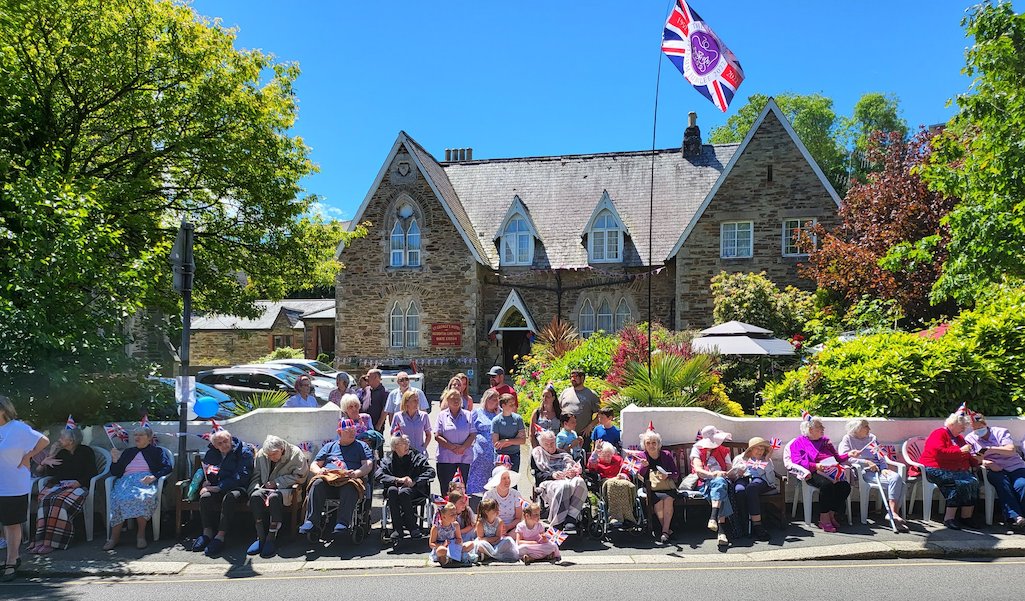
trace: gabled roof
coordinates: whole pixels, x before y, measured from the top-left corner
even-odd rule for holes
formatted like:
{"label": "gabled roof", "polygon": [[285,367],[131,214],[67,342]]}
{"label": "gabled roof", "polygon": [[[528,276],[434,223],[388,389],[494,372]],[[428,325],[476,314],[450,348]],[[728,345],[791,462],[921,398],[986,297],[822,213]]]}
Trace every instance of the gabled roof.
{"label": "gabled roof", "polygon": [[280,301],[256,301],[256,305],[262,312],[260,316],[253,319],[227,315],[216,314],[196,315],[192,317],[191,327],[192,331],[203,330],[270,330],[283,310],[290,327],[294,327],[305,315],[329,309],[333,310],[335,305],[335,299],[291,299]]}
{"label": "gabled roof", "polygon": [[779,121],[817,177],[839,208],[841,199],[796,133],[791,125],[771,96],[767,103],[726,166],[695,212],[670,252],[665,256],[667,260],[678,253],[718,191],[727,178],[737,162],[743,155],[754,136],[770,113]]}
{"label": "gabled roof", "polygon": [[[516,290],[512,289],[497,316],[489,332],[489,334],[501,329],[525,329],[534,332],[538,331],[536,325],[527,309],[525,304]],[[523,316],[526,323],[525,328],[500,328],[500,325],[511,310],[516,310]]]}
{"label": "gabled roof", "polygon": [[536,238],[539,238],[538,230],[531,217],[528,209],[517,194],[513,199],[492,240],[496,240],[501,237],[507,224],[514,216],[519,215],[523,217],[526,222],[531,234]]}
{"label": "gabled roof", "polygon": [[[481,160],[445,163],[443,167],[467,214],[482,239],[494,240],[504,218],[510,197],[518,195],[530,207],[530,215],[544,244],[544,253],[535,256],[535,264],[541,267],[568,268],[589,266],[587,248],[580,236],[595,208],[607,192],[626,227],[635,234],[626,245],[622,267],[646,266],[648,254],[648,218],[653,156],[651,150],[594,154]],[[704,145],[698,157],[683,157],[678,147],[654,152],[654,187],[653,262],[660,264],[737,148],[736,144]],[[500,264],[498,250],[492,243],[483,249],[490,265],[497,269]]]}
{"label": "gabled roof", "polygon": [[601,211],[606,210],[610,211],[622,225],[624,235],[631,235],[628,227],[610,197],[607,190],[603,190],[602,197],[592,211],[591,215],[583,229],[581,236],[587,235],[592,228],[594,223]]}
{"label": "gabled roof", "polygon": [[350,223],[348,231],[353,231],[360,222],[368,206],[383,180],[400,148],[405,148],[422,174],[473,256],[479,263],[487,265],[485,248],[478,236],[469,217],[444,170],[438,162],[421,146],[401,130],[393,146],[363,201]]}

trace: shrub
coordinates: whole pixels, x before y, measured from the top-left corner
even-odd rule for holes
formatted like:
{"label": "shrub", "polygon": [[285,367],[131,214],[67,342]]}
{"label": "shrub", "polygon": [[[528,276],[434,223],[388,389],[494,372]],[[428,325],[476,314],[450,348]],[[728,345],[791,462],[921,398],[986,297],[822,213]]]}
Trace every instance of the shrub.
{"label": "shrub", "polygon": [[628,364],[627,385],[621,389],[619,395],[611,397],[606,404],[618,413],[630,403],[643,407],[701,407],[731,415],[744,415],[740,405],[729,400],[717,376],[712,371],[713,359],[706,355],[699,355],[686,359],[678,355],[660,352],[653,355],[650,376],[646,363],[632,362]]}
{"label": "shrub", "polygon": [[569,373],[571,369],[578,368],[583,370],[587,376],[585,384],[601,397],[607,396],[607,391],[613,387],[604,380],[611,365],[613,353],[617,346],[617,338],[600,332],[592,335],[571,350],[558,357],[554,357],[550,347],[545,343],[537,342],[532,346],[532,354],[521,358],[510,383],[519,391],[519,413],[527,419],[540,402],[541,394],[545,385],[551,382],[559,392],[569,385]]}
{"label": "shrub", "polygon": [[[613,386],[621,386],[625,385],[627,373],[627,366],[630,362],[647,363],[648,344],[647,323],[628,325],[619,332],[619,343],[613,356],[611,366],[606,379]],[[690,346],[691,334],[687,332],[674,332],[657,323],[652,325],[652,350],[656,350],[686,358],[691,356]]]}
{"label": "shrub", "polygon": [[764,273],[731,273],[722,272],[711,279],[711,290],[713,298],[713,318],[717,324],[734,320],[769,329],[780,338],[787,338],[802,331],[805,321],[811,316],[813,308],[812,295],[789,285],[783,292]]}
{"label": "shrub", "polygon": [[175,401],[174,387],[155,380],[147,379],[144,374],[132,373],[115,373],[111,374],[83,374],[59,383],[52,381],[48,389],[38,396],[26,399],[15,395],[11,397],[18,407],[19,416],[42,428],[55,423],[63,423],[70,413],[81,427],[117,421],[137,421],[146,412],[152,420],[175,419],[178,415],[178,407]]}
{"label": "shrub", "polygon": [[272,352],[257,359],[254,363],[263,363],[279,359],[302,359],[306,357],[303,349],[285,346],[274,349]]}
{"label": "shrub", "polygon": [[229,408],[233,415],[238,416],[247,413],[256,409],[267,408],[282,408],[290,397],[286,391],[265,391],[260,393],[252,395],[243,400],[235,399],[233,403]]}

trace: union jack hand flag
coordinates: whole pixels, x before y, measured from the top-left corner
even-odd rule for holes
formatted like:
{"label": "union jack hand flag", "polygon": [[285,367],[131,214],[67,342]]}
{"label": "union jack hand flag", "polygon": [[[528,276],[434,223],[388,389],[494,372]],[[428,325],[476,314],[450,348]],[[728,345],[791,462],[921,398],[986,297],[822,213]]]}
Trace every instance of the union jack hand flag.
{"label": "union jack hand flag", "polygon": [[499,454],[496,458],[495,465],[504,465],[511,468],[512,464],[510,456],[505,454]]}
{"label": "union jack hand flag", "polygon": [[528,508],[530,506],[530,502],[525,499],[521,497],[519,502],[520,508],[524,510]]}
{"label": "union jack hand flag", "polygon": [[758,460],[754,459],[746,460],[746,464],[749,468],[758,469],[765,469],[769,463],[766,461]]}
{"label": "union jack hand flag", "polygon": [[779,437],[775,437],[770,440],[770,452],[780,449],[782,446],[782,441]]}
{"label": "union jack hand flag", "polygon": [[352,420],[347,418],[343,418],[339,420],[338,426],[338,430],[344,430],[351,429],[355,428],[355,422]]}
{"label": "union jack hand flag", "polygon": [[727,111],[729,105],[745,76],[740,64],[736,57],[700,16],[683,0],[677,0],[675,5],[666,22],[663,35],[662,50],[690,84],[723,112]]}
{"label": "union jack hand flag", "polygon": [[72,430],[77,428],[77,424],[76,423],[72,417],[73,416],[69,414],[69,415],[66,422],[65,430]]}
{"label": "union jack hand flag", "polygon": [[552,542],[559,546],[567,539],[568,535],[562,531],[549,526],[545,532],[546,537]]}
{"label": "union jack hand flag", "polygon": [[653,432],[655,431],[655,428],[653,424],[653,421],[650,420],[649,423],[647,430]]}
{"label": "union jack hand flag", "polygon": [[211,423],[212,432],[217,432],[225,429],[221,426],[221,425],[217,423],[215,419],[212,418],[210,419]]}
{"label": "union jack hand flag", "polygon": [[140,423],[141,427],[151,427],[150,422],[148,418],[148,414],[144,413],[141,418]]}
{"label": "union jack hand flag", "polygon": [[465,483],[459,469],[457,468],[449,484],[459,483],[465,485]]}
{"label": "union jack hand flag", "polygon": [[538,424],[536,422],[533,426],[535,434],[539,434],[545,430]]}
{"label": "union jack hand flag", "polygon": [[847,468],[843,465],[837,464],[828,468],[825,473],[829,476],[836,482],[838,482],[843,479],[846,473]]}
{"label": "union jack hand flag", "polygon": [[342,470],[346,470],[347,466],[345,462],[342,458],[338,457],[333,459],[331,464],[333,469]]}
{"label": "union jack hand flag", "polygon": [[219,466],[215,465],[205,465],[205,473],[208,475],[217,475],[219,472]]}
{"label": "union jack hand flag", "polygon": [[699,430],[696,435],[695,441],[703,440],[702,439],[703,437],[700,430]]}
{"label": "union jack hand flag", "polygon": [[956,414],[961,416],[970,415],[970,411],[966,404],[966,402],[962,402],[962,403],[957,410]]}
{"label": "union jack hand flag", "polygon": [[392,418],[391,436],[395,437],[401,435],[402,431],[400,426],[397,420]]}
{"label": "union jack hand flag", "polygon": [[297,446],[301,451],[306,452],[311,452],[313,443],[312,441],[301,441]]}
{"label": "union jack hand flag", "polygon": [[129,434],[127,430],[119,424],[115,423],[112,426],[117,437],[124,442],[127,442],[129,438]]}
{"label": "union jack hand flag", "polygon": [[802,410],[801,413],[801,417],[802,421],[811,421],[813,417],[811,413],[806,410]]}
{"label": "union jack hand flag", "polygon": [[896,446],[891,444],[885,445],[880,445],[880,454],[890,458],[895,458],[897,453]]}
{"label": "union jack hand flag", "polygon": [[875,455],[879,455],[883,452],[880,446],[877,442],[874,441],[869,443],[865,446],[863,450],[866,450]]}
{"label": "union jack hand flag", "polygon": [[435,525],[440,524],[440,518],[441,510],[447,505],[448,501],[446,498],[435,494],[431,494],[431,501],[434,506],[435,510],[434,518],[433,522]]}

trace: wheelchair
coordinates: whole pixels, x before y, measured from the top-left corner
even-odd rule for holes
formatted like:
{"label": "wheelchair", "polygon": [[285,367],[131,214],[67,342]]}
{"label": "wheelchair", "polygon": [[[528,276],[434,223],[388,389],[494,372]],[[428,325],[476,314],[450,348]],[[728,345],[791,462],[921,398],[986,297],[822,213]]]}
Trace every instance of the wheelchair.
{"label": "wheelchair", "polygon": [[[602,479],[594,472],[585,471],[583,476],[587,485],[589,502],[585,504],[584,511],[588,512],[587,521],[588,526],[587,534],[597,540],[606,540],[611,532],[608,497],[602,491]],[[621,530],[637,533],[645,531],[646,517],[645,511],[639,496],[635,494],[633,502],[633,527]]]}
{"label": "wheelchair", "polygon": [[[598,511],[588,485],[588,493],[584,498],[584,503],[581,509],[579,518],[576,520],[577,528],[576,532],[597,538],[594,533],[596,527],[594,523]],[[543,495],[543,489],[538,485],[543,481],[532,455],[530,461],[531,476],[534,483],[531,495],[531,500],[539,504],[542,516],[547,516],[549,509]],[[580,476],[586,479],[586,471]]]}
{"label": "wheelchair", "polygon": [[[429,532],[435,518],[435,507],[428,496],[414,502],[414,507],[417,524],[426,536]],[[390,510],[389,509],[386,496],[386,490],[382,488],[382,518],[380,532],[380,537],[382,546],[386,546],[392,543],[390,537],[395,528]]]}
{"label": "wheelchair", "polygon": [[[352,544],[359,545],[368,538],[372,523],[371,513],[373,489],[373,471],[364,480],[366,491],[357,501],[354,507],[348,530],[348,537]],[[314,528],[305,535],[310,543],[335,542],[338,540],[334,530],[340,505],[339,499],[327,498],[325,502],[323,515],[319,517],[320,523],[315,523]]]}

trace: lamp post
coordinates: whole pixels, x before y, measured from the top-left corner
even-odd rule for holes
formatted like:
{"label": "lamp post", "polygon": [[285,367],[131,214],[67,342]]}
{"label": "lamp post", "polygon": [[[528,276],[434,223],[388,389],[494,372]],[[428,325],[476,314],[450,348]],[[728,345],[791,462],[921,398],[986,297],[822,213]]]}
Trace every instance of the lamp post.
{"label": "lamp post", "polygon": [[183,296],[182,339],[179,355],[180,359],[180,386],[181,394],[179,405],[178,470],[180,479],[187,478],[189,469],[185,463],[188,404],[188,400],[194,394],[189,380],[191,311],[191,296],[195,266],[193,251],[193,240],[194,226],[183,219],[180,226],[170,257],[174,275],[173,281],[175,290]]}

